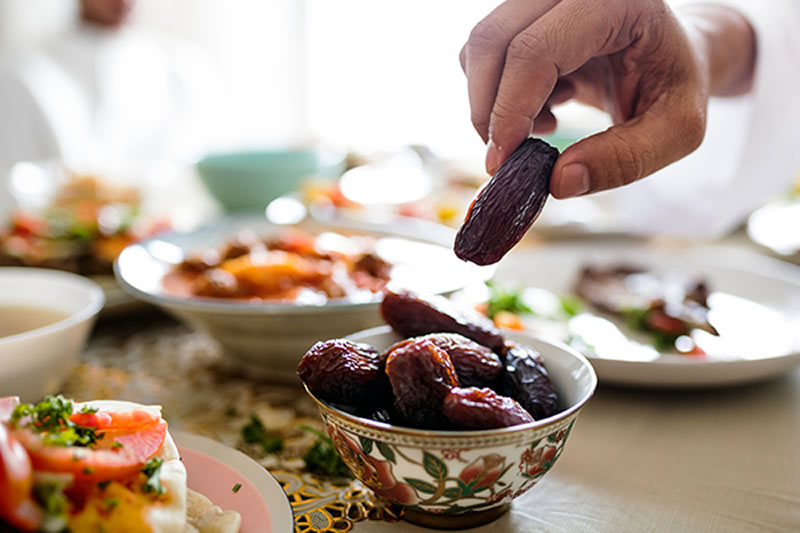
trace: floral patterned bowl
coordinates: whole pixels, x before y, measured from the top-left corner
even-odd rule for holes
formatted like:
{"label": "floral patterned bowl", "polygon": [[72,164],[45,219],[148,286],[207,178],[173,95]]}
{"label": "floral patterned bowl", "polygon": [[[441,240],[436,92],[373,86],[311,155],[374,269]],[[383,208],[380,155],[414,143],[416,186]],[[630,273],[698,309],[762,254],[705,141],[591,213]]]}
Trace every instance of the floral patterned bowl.
{"label": "floral patterned bowl", "polygon": [[[554,464],[560,455],[580,410],[593,394],[597,384],[597,377],[589,362],[576,351],[564,345],[548,341],[527,333],[508,331],[506,337],[539,350],[559,393],[562,410],[554,416],[531,423],[507,428],[476,431],[434,431],[397,426],[358,417],[332,407],[309,393],[316,402],[336,449],[355,476],[379,496],[404,507],[406,520],[425,526],[448,529],[473,527],[496,519],[510,508],[511,501],[532,488]],[[402,339],[387,326],[367,330],[351,335],[348,339],[369,344],[381,351]]]}

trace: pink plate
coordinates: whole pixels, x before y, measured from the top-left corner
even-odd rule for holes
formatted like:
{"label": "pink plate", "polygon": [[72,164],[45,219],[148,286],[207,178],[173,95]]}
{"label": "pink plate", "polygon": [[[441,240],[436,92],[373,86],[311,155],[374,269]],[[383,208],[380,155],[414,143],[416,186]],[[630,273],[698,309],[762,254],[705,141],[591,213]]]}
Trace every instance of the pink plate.
{"label": "pink plate", "polygon": [[[178,447],[188,474],[188,487],[206,496],[216,505],[225,510],[234,510],[240,513],[242,517],[241,533],[281,533],[294,531],[293,518],[290,504],[285,494],[276,480],[270,475],[266,469],[242,453],[225,445],[207,438],[184,432],[175,431],[171,433]],[[235,493],[233,489],[238,484],[242,485]]]}

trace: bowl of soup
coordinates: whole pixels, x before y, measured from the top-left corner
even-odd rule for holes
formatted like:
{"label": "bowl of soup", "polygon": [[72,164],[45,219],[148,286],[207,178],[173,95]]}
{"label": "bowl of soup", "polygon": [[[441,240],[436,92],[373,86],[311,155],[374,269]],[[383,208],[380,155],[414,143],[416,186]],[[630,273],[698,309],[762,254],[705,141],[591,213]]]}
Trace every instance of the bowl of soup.
{"label": "bowl of soup", "polygon": [[31,402],[58,391],[63,382],[75,366],[98,314],[105,302],[103,290],[94,282],[81,276],[56,270],[25,267],[1,267],[0,272],[0,396],[18,396],[24,401]]}

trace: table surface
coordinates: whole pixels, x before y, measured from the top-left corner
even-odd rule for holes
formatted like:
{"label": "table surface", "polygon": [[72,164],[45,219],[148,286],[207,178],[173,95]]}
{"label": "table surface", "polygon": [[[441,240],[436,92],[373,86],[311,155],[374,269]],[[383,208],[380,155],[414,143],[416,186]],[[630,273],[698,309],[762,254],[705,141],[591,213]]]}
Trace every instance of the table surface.
{"label": "table surface", "polygon": [[[705,391],[654,391],[601,387],[581,413],[561,459],[536,487],[515,502],[511,511],[493,523],[470,531],[528,532],[533,531],[604,532],[682,531],[691,532],[800,531],[800,367],[780,378],[753,385]],[[297,427],[303,424],[322,428],[314,406],[300,389],[256,382],[228,367],[217,345],[202,333],[192,331],[151,309],[132,317],[100,322],[90,340],[82,362],[65,386],[64,392],[78,399],[101,398],[126,398],[145,403],[161,403],[172,428],[203,434],[245,451],[269,469],[285,487],[295,512],[297,531],[376,533],[430,531],[403,522],[396,524],[400,510],[382,505],[359,481],[336,484],[304,473],[301,457],[315,437]],[[283,453],[268,455],[241,442],[241,429],[252,412],[287,439]]]}

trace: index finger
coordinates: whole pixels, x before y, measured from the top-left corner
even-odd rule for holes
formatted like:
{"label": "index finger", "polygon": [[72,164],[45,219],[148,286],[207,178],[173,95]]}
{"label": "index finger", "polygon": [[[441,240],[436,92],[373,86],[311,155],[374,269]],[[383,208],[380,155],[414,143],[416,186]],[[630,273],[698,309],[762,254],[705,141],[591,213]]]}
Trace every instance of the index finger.
{"label": "index finger", "polygon": [[506,0],[475,26],[461,52],[460,60],[468,81],[468,91],[472,122],[484,142],[488,141],[489,119],[502,74],[508,46],[515,36],[562,0],[539,0],[535,2],[528,0]]}
{"label": "index finger", "polygon": [[575,71],[595,56],[615,52],[630,44],[633,38],[625,30],[625,20],[630,9],[625,0],[611,0],[599,8],[595,0],[564,0],[516,35],[508,47],[503,70],[490,116],[489,134],[501,157],[498,166],[530,133],[533,119],[542,109],[560,77]]}

